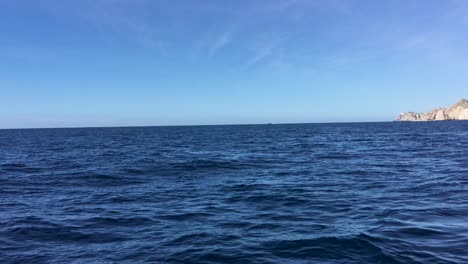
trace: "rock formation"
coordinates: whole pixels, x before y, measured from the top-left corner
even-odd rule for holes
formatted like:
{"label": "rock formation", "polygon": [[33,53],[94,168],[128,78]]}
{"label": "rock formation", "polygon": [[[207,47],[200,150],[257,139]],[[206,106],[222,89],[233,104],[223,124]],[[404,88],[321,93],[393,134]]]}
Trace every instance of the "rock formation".
{"label": "rock formation", "polygon": [[468,120],[468,100],[463,99],[454,105],[448,108],[437,108],[430,112],[424,113],[417,113],[411,112],[403,113],[398,117],[397,121],[431,121],[454,120]]}

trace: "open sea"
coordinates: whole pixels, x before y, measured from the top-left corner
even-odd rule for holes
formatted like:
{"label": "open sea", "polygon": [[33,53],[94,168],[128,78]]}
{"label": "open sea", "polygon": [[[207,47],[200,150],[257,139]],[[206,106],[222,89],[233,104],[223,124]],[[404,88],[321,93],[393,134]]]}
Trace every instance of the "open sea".
{"label": "open sea", "polygon": [[468,122],[442,122],[404,123],[397,122],[373,123],[208,126],[51,129],[0,130],[0,263],[309,263],[468,263]]}

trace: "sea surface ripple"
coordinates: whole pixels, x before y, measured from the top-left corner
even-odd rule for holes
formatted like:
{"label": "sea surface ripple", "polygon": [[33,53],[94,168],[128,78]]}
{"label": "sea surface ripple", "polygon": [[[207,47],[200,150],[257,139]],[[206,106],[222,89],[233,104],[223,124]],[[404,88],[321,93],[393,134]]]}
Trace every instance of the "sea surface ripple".
{"label": "sea surface ripple", "polygon": [[215,126],[105,128],[0,130],[0,263],[285,263],[468,263],[468,122],[398,123],[378,123]]}

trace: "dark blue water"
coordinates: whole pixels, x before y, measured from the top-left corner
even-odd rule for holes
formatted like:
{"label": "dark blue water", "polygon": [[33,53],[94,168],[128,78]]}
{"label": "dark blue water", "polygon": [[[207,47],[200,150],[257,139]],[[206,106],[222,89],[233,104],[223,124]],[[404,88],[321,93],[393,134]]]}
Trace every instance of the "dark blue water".
{"label": "dark blue water", "polygon": [[468,122],[436,122],[432,123],[382,123],[178,127],[0,130],[0,263],[276,263],[468,263]]}

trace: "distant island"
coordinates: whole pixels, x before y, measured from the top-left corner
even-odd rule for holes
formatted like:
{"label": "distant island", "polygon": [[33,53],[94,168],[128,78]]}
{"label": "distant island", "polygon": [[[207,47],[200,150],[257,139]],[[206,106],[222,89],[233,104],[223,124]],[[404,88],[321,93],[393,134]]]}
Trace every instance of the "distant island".
{"label": "distant island", "polygon": [[400,114],[400,115],[396,121],[432,121],[455,120],[468,120],[468,100],[463,99],[454,105],[448,108],[438,108],[431,111],[432,112],[420,113],[408,112]]}

